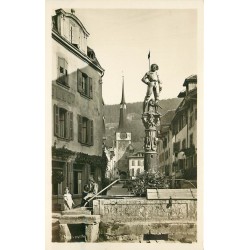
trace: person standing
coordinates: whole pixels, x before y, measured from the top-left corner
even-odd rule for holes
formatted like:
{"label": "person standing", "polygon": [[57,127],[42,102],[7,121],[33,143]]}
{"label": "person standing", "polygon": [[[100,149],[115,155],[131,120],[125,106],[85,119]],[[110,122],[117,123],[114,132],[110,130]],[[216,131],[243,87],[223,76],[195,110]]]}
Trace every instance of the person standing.
{"label": "person standing", "polygon": [[63,195],[64,201],[64,210],[68,210],[72,209],[72,208],[74,204],[74,200],[73,202],[72,196],[69,191],[69,189],[67,186],[65,189],[64,197]]}

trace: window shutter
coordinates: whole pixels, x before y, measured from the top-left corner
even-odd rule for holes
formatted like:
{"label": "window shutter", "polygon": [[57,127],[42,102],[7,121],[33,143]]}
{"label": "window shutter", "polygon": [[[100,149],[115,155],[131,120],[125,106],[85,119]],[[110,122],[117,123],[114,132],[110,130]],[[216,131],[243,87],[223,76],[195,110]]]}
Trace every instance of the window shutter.
{"label": "window shutter", "polygon": [[72,44],[74,44],[78,45],[79,43],[79,27],[73,27],[72,25]]}
{"label": "window shutter", "polygon": [[93,125],[93,120],[90,120],[90,136],[91,140],[90,138],[90,144],[93,145],[93,134],[94,130]]}
{"label": "window shutter", "polygon": [[65,68],[64,82],[67,86],[68,84],[68,64],[66,60],[64,60],[64,70]]}
{"label": "window shutter", "polygon": [[83,78],[82,73],[78,68],[77,71],[77,87],[79,92],[82,93],[83,92],[82,79]]}
{"label": "window shutter", "polygon": [[54,105],[54,132],[55,136],[59,136],[59,107],[56,105]]}
{"label": "window shutter", "polygon": [[90,146],[91,144],[91,122],[90,124],[91,120],[87,120],[87,142]]}
{"label": "window shutter", "polygon": [[89,96],[89,81],[90,83],[89,79],[91,78],[87,77],[85,79],[85,95],[88,96]]}
{"label": "window shutter", "polygon": [[82,118],[79,114],[78,117],[78,142],[82,142]]}
{"label": "window shutter", "polygon": [[69,112],[69,139],[72,140],[73,140],[73,112]]}
{"label": "window shutter", "polygon": [[92,78],[89,78],[89,96],[92,100],[93,98],[93,91]]}
{"label": "window shutter", "polygon": [[89,145],[93,145],[93,120],[88,120],[87,123],[87,142]]}
{"label": "window shutter", "polygon": [[63,81],[63,79],[65,71],[65,64],[64,60],[65,62],[64,58],[62,58],[58,57],[58,79],[59,81]]}
{"label": "window shutter", "polygon": [[68,18],[65,18],[64,23],[64,35],[68,40],[69,38],[69,22]]}
{"label": "window shutter", "polygon": [[65,138],[68,139],[69,139],[69,122],[70,124],[69,119],[69,114],[68,110],[65,114],[65,127],[66,125],[65,130]]}

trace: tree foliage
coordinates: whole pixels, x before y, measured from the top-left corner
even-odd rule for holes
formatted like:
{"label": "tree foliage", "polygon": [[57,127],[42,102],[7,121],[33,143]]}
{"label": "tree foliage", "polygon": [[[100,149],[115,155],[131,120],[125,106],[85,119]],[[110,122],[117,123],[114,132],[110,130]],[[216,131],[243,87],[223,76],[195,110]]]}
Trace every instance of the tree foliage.
{"label": "tree foliage", "polygon": [[169,186],[166,179],[164,175],[158,172],[154,173],[150,173],[145,171],[145,172],[136,177],[136,179],[129,182],[131,182],[131,183],[127,185],[131,185],[131,191],[137,196],[145,196],[146,194],[146,190],[149,189],[153,189],[168,188]]}

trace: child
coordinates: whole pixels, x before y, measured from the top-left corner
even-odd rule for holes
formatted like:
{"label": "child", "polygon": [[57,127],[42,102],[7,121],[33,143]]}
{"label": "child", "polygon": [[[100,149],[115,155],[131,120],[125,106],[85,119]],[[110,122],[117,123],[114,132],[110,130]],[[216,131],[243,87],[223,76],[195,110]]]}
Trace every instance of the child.
{"label": "child", "polygon": [[67,186],[65,189],[65,193],[63,197],[64,197],[64,210],[68,210],[72,209],[72,208],[74,204],[74,200],[73,202],[72,196],[69,191],[69,189]]}

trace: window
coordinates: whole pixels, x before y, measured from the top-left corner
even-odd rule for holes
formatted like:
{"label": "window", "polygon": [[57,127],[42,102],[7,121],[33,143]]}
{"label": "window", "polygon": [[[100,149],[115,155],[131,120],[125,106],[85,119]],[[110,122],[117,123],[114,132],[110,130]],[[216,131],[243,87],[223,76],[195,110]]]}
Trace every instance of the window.
{"label": "window", "polygon": [[53,183],[52,186],[52,194],[55,195],[62,195],[62,182],[60,183]]}
{"label": "window", "polygon": [[183,159],[179,159],[178,163],[179,167],[178,165],[179,169],[180,170],[181,170],[185,168],[185,160]]}
{"label": "window", "polygon": [[168,151],[166,151],[165,154],[165,158],[167,161],[168,157]]}
{"label": "window", "polygon": [[164,138],[163,141],[163,148],[166,148],[167,146],[167,138]]}
{"label": "window", "polygon": [[135,160],[132,160],[132,166],[135,166]]}
{"label": "window", "polygon": [[62,195],[63,193],[62,189],[64,180],[63,167],[63,163],[61,162],[52,161],[52,165],[53,169],[55,166],[56,168],[52,170],[52,194],[55,195]]}
{"label": "window", "polygon": [[69,140],[73,140],[73,112],[70,112],[65,109],[61,108],[56,105],[54,105],[54,135],[60,138]]}
{"label": "window", "polygon": [[74,194],[81,194],[82,190],[82,175],[81,171],[74,171]]}
{"label": "window", "polygon": [[176,142],[175,144],[174,142],[173,148],[174,152],[179,152],[180,150],[180,142]]}
{"label": "window", "polygon": [[197,107],[195,110],[195,120],[197,120]]}
{"label": "window", "polygon": [[79,26],[75,25],[74,23],[70,22],[70,42],[78,48],[79,47],[80,39],[79,30]]}
{"label": "window", "polygon": [[132,174],[130,175],[134,176],[134,168],[132,168]]}
{"label": "window", "polygon": [[193,112],[193,103],[191,101],[190,106],[190,113]]}
{"label": "window", "polygon": [[82,71],[78,69],[77,72],[77,81],[78,91],[80,94],[92,99],[93,99],[93,87],[92,78],[90,77],[86,74],[82,72]]}
{"label": "window", "polygon": [[66,60],[64,58],[58,57],[58,75],[57,82],[67,87],[68,87],[68,64]]}
{"label": "window", "polygon": [[78,141],[81,143],[89,145],[93,145],[93,120],[91,120],[85,117],[78,115]]}
{"label": "window", "polygon": [[139,167],[136,171],[136,175],[139,176],[140,174],[140,169]]}
{"label": "window", "polygon": [[193,134],[190,134],[190,148],[193,144]]}
{"label": "window", "polygon": [[187,122],[186,119],[186,115],[184,113],[182,117],[183,121],[183,128],[185,126]]}
{"label": "window", "polygon": [[182,149],[185,149],[186,147],[186,140],[185,138],[182,142]]}
{"label": "window", "polygon": [[193,116],[191,114],[189,123],[189,127],[190,129],[193,125]]}

